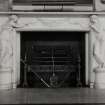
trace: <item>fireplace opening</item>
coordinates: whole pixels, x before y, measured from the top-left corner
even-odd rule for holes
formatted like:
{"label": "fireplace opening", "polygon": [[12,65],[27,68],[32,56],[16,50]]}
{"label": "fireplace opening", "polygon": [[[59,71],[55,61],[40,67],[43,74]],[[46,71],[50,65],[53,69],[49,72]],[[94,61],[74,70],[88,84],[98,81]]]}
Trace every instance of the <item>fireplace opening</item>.
{"label": "fireplace opening", "polygon": [[86,75],[85,64],[85,32],[62,32],[62,35],[61,32],[47,31],[48,32],[43,31],[40,32],[21,32],[21,57],[20,70],[20,87],[27,87],[25,86],[32,87],[40,88],[53,87],[61,87],[59,88],[66,87],[72,87],[85,86],[86,84],[86,78],[85,73]]}

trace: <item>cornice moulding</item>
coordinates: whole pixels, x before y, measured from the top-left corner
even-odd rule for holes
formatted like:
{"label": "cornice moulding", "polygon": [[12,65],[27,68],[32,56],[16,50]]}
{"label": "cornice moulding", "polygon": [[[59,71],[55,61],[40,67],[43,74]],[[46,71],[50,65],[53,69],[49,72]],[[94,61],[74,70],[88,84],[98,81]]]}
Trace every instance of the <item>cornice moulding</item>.
{"label": "cornice moulding", "polygon": [[86,16],[89,15],[89,16],[92,15],[105,15],[105,12],[0,12],[0,15],[25,15],[30,16],[34,15],[39,16],[41,15],[46,16],[63,16],[76,15]]}

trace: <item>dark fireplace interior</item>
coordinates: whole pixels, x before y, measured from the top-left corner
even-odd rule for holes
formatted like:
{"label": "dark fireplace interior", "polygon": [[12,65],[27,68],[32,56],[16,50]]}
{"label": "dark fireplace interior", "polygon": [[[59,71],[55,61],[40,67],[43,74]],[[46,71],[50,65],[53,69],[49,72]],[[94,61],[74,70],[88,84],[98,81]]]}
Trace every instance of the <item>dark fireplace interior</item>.
{"label": "dark fireplace interior", "polygon": [[20,87],[42,88],[57,88],[72,87],[85,86],[85,32],[65,32],[43,31],[40,32],[21,32],[21,63],[20,82]]}

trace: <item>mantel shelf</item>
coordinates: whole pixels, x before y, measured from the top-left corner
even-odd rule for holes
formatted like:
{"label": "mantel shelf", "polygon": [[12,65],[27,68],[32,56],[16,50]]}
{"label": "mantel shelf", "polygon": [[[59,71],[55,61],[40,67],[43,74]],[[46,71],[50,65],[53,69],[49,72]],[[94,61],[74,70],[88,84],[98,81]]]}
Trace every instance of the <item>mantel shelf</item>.
{"label": "mantel shelf", "polygon": [[0,12],[0,15],[25,15],[30,16],[34,15],[38,16],[42,15],[43,16],[53,16],[51,15],[58,16],[63,16],[76,15],[80,15],[84,16],[91,15],[105,15],[105,12]]}

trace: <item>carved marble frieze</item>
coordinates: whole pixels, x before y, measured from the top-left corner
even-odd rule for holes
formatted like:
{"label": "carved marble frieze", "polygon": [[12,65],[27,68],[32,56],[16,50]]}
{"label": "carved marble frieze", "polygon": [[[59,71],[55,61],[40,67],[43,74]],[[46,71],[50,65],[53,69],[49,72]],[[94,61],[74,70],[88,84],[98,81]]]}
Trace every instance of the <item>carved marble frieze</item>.
{"label": "carved marble frieze", "polygon": [[75,31],[82,30],[80,31],[85,30],[89,30],[89,24],[88,26],[89,22],[89,19],[87,18],[82,18],[66,17],[33,17],[35,18],[31,17],[33,18],[20,18],[19,21],[20,24],[24,24],[25,26],[22,28],[19,29],[22,30],[22,29],[25,30],[66,30],[73,31],[73,30]]}

